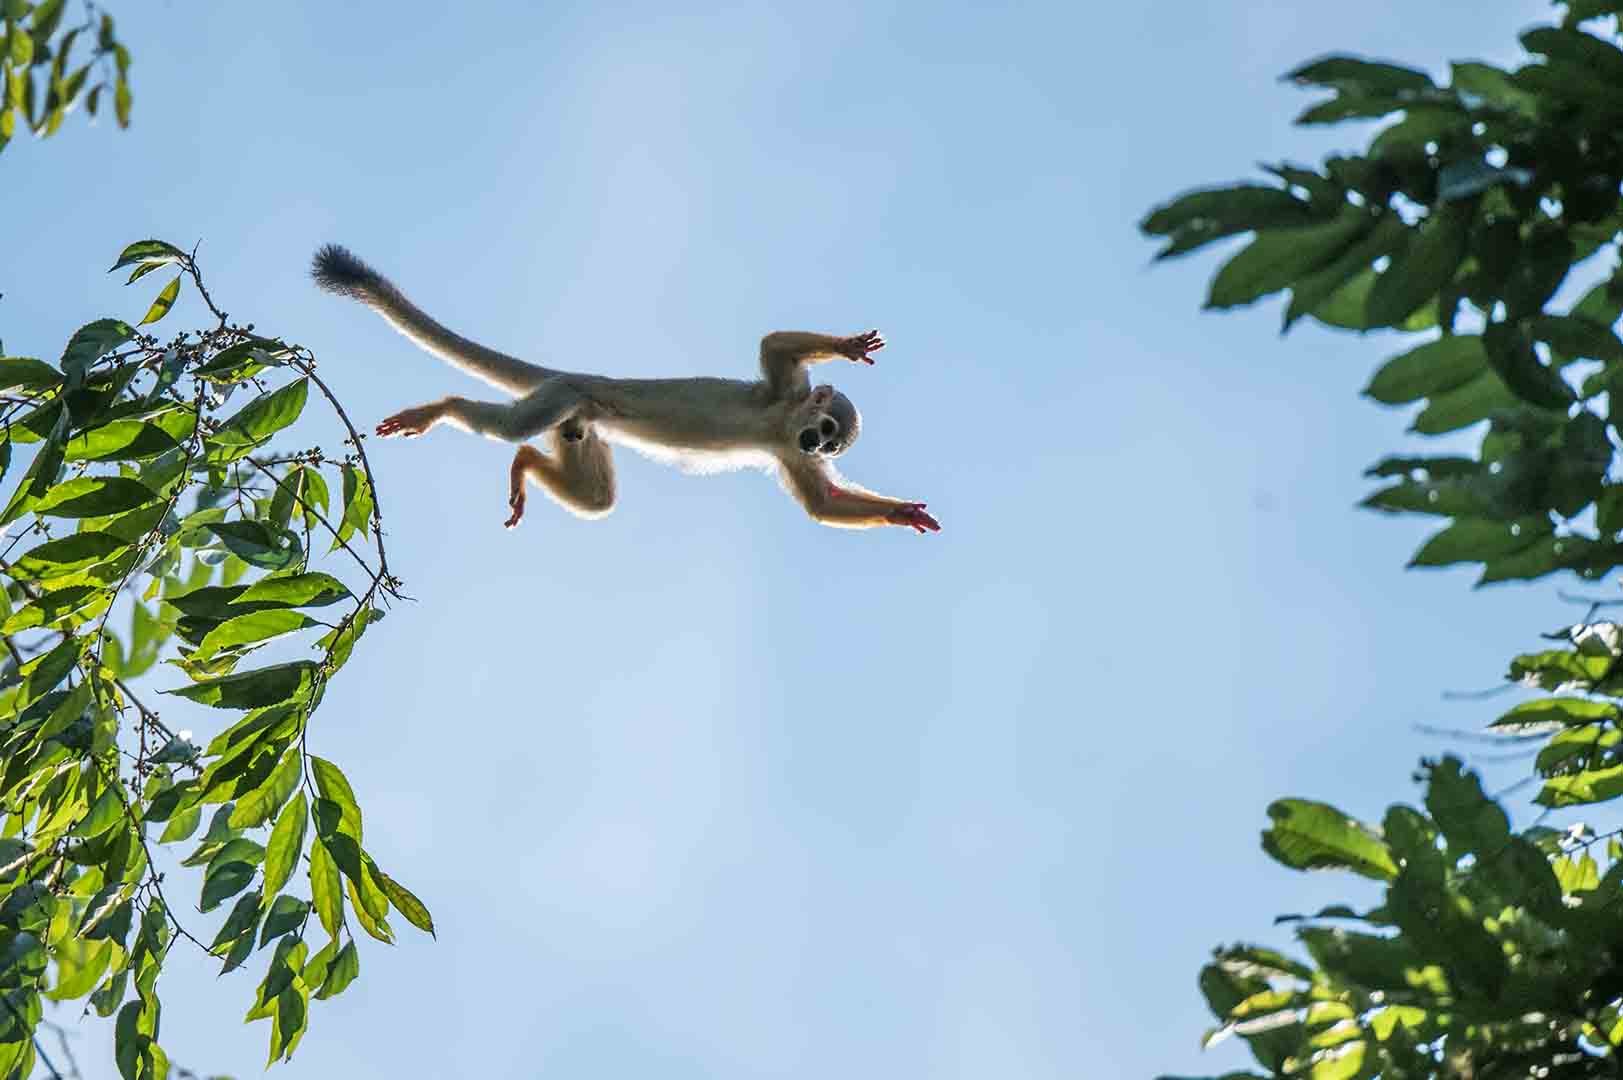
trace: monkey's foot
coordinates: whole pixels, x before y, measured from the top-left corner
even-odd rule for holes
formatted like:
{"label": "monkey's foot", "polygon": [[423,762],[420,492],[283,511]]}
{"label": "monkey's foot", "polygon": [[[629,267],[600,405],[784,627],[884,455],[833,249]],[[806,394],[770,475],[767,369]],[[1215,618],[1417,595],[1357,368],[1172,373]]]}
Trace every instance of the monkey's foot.
{"label": "monkey's foot", "polygon": [[840,347],[840,353],[853,361],[871,365],[876,362],[867,354],[881,349],[886,345],[878,330],[870,330],[842,340]]}
{"label": "monkey's foot", "polygon": [[941,527],[938,521],[925,511],[925,503],[909,503],[892,511],[888,519],[895,524],[914,528],[918,532],[922,534],[928,531],[939,532]]}
{"label": "monkey's foot", "polygon": [[426,405],[406,409],[380,422],[376,427],[376,434],[381,437],[413,437],[421,435],[431,428],[439,418],[440,410],[437,406]]}

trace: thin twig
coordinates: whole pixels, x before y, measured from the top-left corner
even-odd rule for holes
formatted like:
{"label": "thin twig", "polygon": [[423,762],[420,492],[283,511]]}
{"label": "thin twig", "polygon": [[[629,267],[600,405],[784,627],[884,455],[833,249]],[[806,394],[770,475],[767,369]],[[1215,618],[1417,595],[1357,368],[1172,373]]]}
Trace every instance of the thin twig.
{"label": "thin twig", "polygon": [[57,1037],[64,1058],[70,1071],[69,1076],[82,1079],[82,1074],[68,1040],[69,1031],[66,1026],[43,1018],[39,1023],[52,1031]]}
{"label": "thin twig", "polygon": [[292,366],[311,379],[326,398],[349,433],[351,444],[355,447],[361,466],[365,473],[372,499],[372,523],[379,555],[381,576],[386,581],[385,591],[392,595],[399,595],[392,584],[398,580],[389,572],[384,542],[381,507],[374,475],[364,448],[364,438],[354,426],[340,402],[321,378],[316,374],[313,363],[295,355]]}
{"label": "thin twig", "polygon": [[188,257],[184,266],[194,281],[201,297],[209,309],[219,319],[220,329],[225,329],[227,325],[227,315],[218,308],[213,301],[204,284],[196,263],[195,256],[201,241],[199,240]]}
{"label": "thin twig", "polygon": [[356,552],[323,515],[270,470],[251,457],[243,459],[261,471],[279,487],[293,497],[297,506],[302,508],[315,516],[322,525],[326,527],[341,547],[353,557],[357,562],[374,580],[382,575],[374,570],[360,554]]}

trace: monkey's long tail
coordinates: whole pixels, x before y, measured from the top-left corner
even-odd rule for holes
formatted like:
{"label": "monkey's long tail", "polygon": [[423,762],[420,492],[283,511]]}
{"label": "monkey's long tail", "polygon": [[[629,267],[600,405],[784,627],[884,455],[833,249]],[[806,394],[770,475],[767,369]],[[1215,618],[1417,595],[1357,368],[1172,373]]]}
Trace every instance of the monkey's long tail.
{"label": "monkey's long tail", "polygon": [[325,290],[357,300],[376,311],[414,343],[460,369],[514,395],[523,395],[558,373],[526,362],[475,343],[449,330],[413,304],[391,282],[341,245],[329,244],[318,249],[312,261],[311,274],[318,285]]}

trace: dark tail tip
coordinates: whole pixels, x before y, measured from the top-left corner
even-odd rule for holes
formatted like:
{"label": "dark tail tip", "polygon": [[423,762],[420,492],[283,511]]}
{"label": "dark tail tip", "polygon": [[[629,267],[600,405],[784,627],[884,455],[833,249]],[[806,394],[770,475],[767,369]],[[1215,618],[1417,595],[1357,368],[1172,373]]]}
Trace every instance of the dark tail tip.
{"label": "dark tail tip", "polygon": [[318,286],[328,291],[351,297],[365,297],[370,290],[382,282],[382,277],[356,256],[340,245],[328,244],[318,249],[312,260],[311,273]]}

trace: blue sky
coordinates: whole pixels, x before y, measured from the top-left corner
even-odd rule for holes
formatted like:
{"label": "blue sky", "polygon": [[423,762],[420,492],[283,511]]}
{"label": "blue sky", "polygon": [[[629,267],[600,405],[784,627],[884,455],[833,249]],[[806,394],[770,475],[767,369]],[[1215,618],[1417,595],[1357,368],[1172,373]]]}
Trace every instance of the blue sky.
{"label": "blue sky", "polygon": [[[1513,59],[1514,32],[1549,15],[1546,4],[1292,3],[1119,5],[755,4],[211,5],[172,2],[114,8],[136,59],[134,130],[72,122],[52,142],[7,147],[0,335],[10,353],[54,357],[73,328],[99,314],[138,318],[154,291],[103,273],[123,243],[152,235],[199,248],[212,293],[232,313],[315,348],[331,385],[367,421],[447,393],[482,393],[355,306],[314,290],[304,268],[319,242],[347,243],[446,323],[489,344],[554,366],[633,375],[752,375],[764,331],[883,329],[891,343],[874,367],[829,372],[864,412],[864,439],[841,466],[867,487],[931,504],[945,531],[845,533],[813,526],[769,479],[749,473],[695,479],[620,452],[620,506],[605,522],[581,523],[539,500],[520,530],[503,532],[506,447],[445,429],[417,442],[371,443],[393,563],[416,600],[373,630],[320,711],[311,749],[344,765],[366,809],[368,848],[432,907],[441,935],[363,950],[360,981],[317,1008],[288,1076],[1136,1077],[1237,1067],[1232,1049],[1201,1055],[1196,969],[1215,942],[1283,939],[1270,917],[1345,896],[1353,883],[1277,870],[1255,844],[1269,798],[1309,794],[1370,816],[1405,798],[1414,758],[1446,748],[1415,725],[1475,726],[1493,706],[1442,702],[1441,690],[1493,686],[1507,656],[1571,614],[1548,587],[1469,591],[1470,575],[1402,572],[1424,526],[1355,511],[1364,465],[1400,444],[1405,418],[1354,398],[1391,341],[1302,329],[1281,341],[1276,310],[1200,315],[1211,258],[1154,268],[1134,226],[1147,208],[1184,188],[1252,175],[1256,160],[1312,160],[1359,137],[1291,129],[1305,98],[1275,77],[1330,49],[1403,59],[1439,71],[1447,58]],[[178,952],[165,977],[164,1045],[197,1070],[258,1073],[269,1033],[240,1023],[263,963],[228,978]],[[90,1076],[112,1075],[108,1024],[75,1037]],[[197,712],[183,724],[211,734],[218,717]]]}

